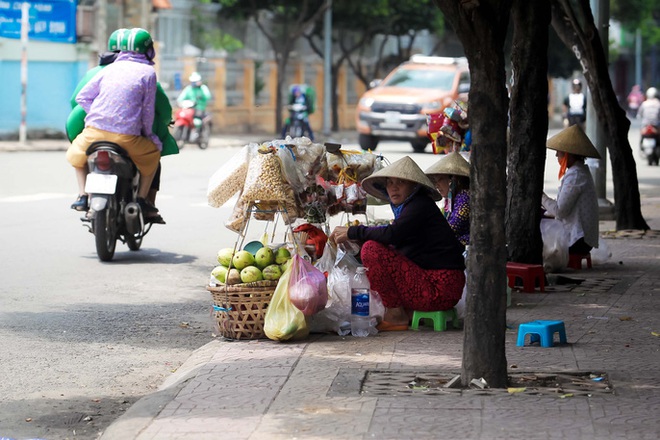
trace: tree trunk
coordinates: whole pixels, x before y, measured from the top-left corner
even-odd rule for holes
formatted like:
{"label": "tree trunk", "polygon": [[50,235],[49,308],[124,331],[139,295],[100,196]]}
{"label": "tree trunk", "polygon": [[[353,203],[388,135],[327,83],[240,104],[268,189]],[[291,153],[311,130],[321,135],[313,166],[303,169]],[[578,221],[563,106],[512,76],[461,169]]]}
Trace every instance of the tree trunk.
{"label": "tree trunk", "polygon": [[603,140],[610,155],[614,190],[616,225],[616,230],[629,229],[650,229],[641,213],[641,206],[635,160],[628,139],[630,123],[618,102],[610,78],[604,50],[601,43],[588,0],[579,0],[575,3],[568,0],[552,0],[552,25],[563,42],[575,53],[582,65],[595,111],[601,124],[605,124],[606,139]]}
{"label": "tree trunk", "polygon": [[508,170],[506,227],[509,258],[513,261],[531,264],[542,264],[543,243],[540,230],[541,210],[540,200],[543,189],[546,154],[546,141],[548,126],[548,98],[547,61],[548,33],[551,15],[549,3],[544,0],[514,0],[512,10],[513,40],[511,57],[513,69],[513,82],[510,105],[510,124],[509,151],[507,156]]}
{"label": "tree trunk", "polygon": [[466,305],[462,371],[461,377],[463,385],[467,386],[472,379],[484,378],[491,387],[505,387],[507,383],[507,367],[505,349],[506,311],[506,241],[504,223],[506,199],[506,135],[508,104],[503,50],[508,24],[511,1],[483,0],[479,1],[465,0],[459,3],[454,0],[435,0],[436,5],[440,8],[454,28],[464,47],[471,73],[471,88],[469,98],[469,118],[473,139],[471,157],[471,208],[470,247],[468,259],[468,294]]}

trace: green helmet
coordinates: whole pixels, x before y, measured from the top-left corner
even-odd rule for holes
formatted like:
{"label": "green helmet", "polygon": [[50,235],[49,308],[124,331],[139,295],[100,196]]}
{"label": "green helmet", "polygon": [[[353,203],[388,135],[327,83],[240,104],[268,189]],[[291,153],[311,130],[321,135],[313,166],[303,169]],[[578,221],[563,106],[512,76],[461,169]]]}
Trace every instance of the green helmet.
{"label": "green helmet", "polygon": [[124,34],[128,33],[128,29],[123,28],[115,30],[109,37],[108,42],[108,51],[115,52],[120,51],[120,42]]}
{"label": "green helmet", "polygon": [[146,54],[153,45],[153,40],[149,32],[141,28],[133,28],[123,34],[122,38],[120,41],[120,51],[129,51]]}

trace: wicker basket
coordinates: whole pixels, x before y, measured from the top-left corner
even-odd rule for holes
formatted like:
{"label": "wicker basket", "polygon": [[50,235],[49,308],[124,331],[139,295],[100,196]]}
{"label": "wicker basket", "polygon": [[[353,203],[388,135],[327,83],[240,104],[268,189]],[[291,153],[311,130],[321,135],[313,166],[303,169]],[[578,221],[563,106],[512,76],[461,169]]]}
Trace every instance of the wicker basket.
{"label": "wicker basket", "polygon": [[216,321],[219,333],[225,338],[238,340],[245,339],[256,339],[265,338],[263,329],[265,316],[268,305],[277,285],[277,281],[261,281],[253,283],[231,285],[207,286],[207,290],[211,292],[213,298],[214,308],[213,315]]}

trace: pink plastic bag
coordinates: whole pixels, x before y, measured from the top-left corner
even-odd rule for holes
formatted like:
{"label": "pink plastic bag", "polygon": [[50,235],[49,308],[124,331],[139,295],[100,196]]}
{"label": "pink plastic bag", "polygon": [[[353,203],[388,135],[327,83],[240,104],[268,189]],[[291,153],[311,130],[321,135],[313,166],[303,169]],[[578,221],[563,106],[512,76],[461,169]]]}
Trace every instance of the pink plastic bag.
{"label": "pink plastic bag", "polygon": [[309,262],[298,255],[294,255],[290,264],[292,270],[288,293],[290,302],[306,316],[310,316],[324,309],[328,300],[327,282],[323,273]]}

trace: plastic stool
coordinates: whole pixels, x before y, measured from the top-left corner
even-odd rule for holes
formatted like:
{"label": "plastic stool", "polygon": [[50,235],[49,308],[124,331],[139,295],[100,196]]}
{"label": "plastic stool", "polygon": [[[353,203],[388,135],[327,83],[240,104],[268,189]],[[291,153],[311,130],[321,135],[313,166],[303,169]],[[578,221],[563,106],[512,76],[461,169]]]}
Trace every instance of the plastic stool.
{"label": "plastic stool", "polygon": [[511,262],[507,262],[506,267],[509,287],[513,288],[515,285],[515,278],[520,278],[523,283],[523,292],[531,293],[535,292],[535,286],[537,281],[541,292],[545,292],[545,273],[542,265],[536,265]]}
{"label": "plastic stool", "polygon": [[530,343],[539,342],[539,339],[542,347],[552,347],[554,344],[554,333],[559,333],[560,343],[564,345],[567,341],[564,322],[562,321],[540,320],[519,324],[517,343],[517,346],[524,346],[526,334],[530,334]]}
{"label": "plastic stool", "polygon": [[588,254],[569,254],[569,261],[567,267],[578,270],[582,270],[582,260],[586,260],[587,268],[592,268],[592,262],[590,253]]}
{"label": "plastic stool", "polygon": [[420,320],[425,319],[430,319],[433,321],[434,331],[440,332],[447,330],[447,321],[451,321],[454,328],[459,328],[458,318],[455,307],[445,311],[431,311],[427,312],[421,311],[414,311],[412,321],[411,328],[413,330],[418,330]]}

